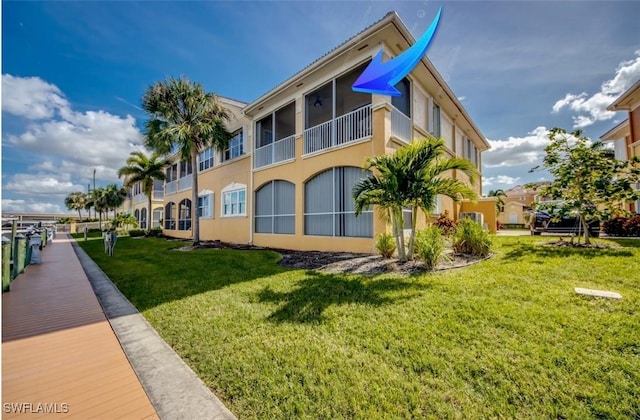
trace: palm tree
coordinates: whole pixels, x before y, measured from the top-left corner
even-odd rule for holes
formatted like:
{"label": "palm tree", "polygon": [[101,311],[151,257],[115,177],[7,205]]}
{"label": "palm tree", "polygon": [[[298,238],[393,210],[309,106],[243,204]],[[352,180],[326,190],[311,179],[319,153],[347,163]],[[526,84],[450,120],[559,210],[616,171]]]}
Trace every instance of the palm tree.
{"label": "palm tree", "polygon": [[99,229],[102,230],[102,212],[109,207],[107,207],[106,190],[101,187],[91,190],[86,196],[85,205],[85,209],[89,210],[92,206],[99,215]]}
{"label": "palm tree", "polygon": [[229,117],[228,111],[219,103],[215,94],[205,92],[202,86],[183,77],[179,79],[171,78],[163,82],[158,82],[151,86],[143,96],[142,105],[145,111],[150,114],[151,118],[146,124],[146,145],[160,154],[167,154],[176,149],[180,152],[181,159],[190,160],[194,170],[192,176],[192,204],[191,208],[193,225],[193,245],[199,244],[198,187],[198,158],[199,152],[209,147],[223,149],[227,147],[230,137],[225,127],[225,123]]}
{"label": "palm tree", "polygon": [[131,153],[129,158],[126,160],[127,165],[119,169],[118,174],[119,177],[126,176],[125,187],[129,188],[140,181],[142,189],[148,200],[148,209],[147,213],[148,217],[147,230],[151,230],[152,206],[152,200],[153,188],[155,180],[165,180],[165,174],[163,169],[169,162],[165,159],[161,159],[159,153],[154,153],[149,157],[140,151],[136,151]]}
{"label": "palm tree", "polygon": [[499,189],[495,190],[490,190],[488,194],[489,197],[495,197],[497,198],[496,207],[496,211],[497,215],[501,215],[499,214],[504,211],[504,207],[505,203],[502,197],[506,197],[506,195],[503,189]]}
{"label": "palm tree", "polygon": [[[363,179],[356,184],[353,192],[356,205],[356,214],[360,213],[364,208],[374,204],[380,206],[391,220],[400,260],[413,257],[415,233],[417,222],[417,210],[421,209],[426,215],[435,210],[438,195],[444,195],[458,202],[462,199],[476,199],[476,192],[462,181],[450,178],[447,173],[453,170],[461,171],[467,175],[471,183],[475,182],[478,172],[474,165],[465,158],[445,158],[445,142],[441,139],[418,139],[391,154],[366,159],[364,170],[376,169],[378,173]],[[403,208],[410,208],[412,212],[411,230],[407,253],[404,252],[403,228],[404,224]]]}
{"label": "palm tree", "polygon": [[85,208],[85,193],[81,192],[71,192],[65,199],[65,204],[68,210],[78,210],[79,219],[81,219],[81,210]]}
{"label": "palm tree", "polygon": [[119,187],[115,184],[110,184],[105,187],[105,194],[104,198],[107,211],[112,209],[115,219],[117,208],[123,203],[127,196],[127,190],[123,187]]}

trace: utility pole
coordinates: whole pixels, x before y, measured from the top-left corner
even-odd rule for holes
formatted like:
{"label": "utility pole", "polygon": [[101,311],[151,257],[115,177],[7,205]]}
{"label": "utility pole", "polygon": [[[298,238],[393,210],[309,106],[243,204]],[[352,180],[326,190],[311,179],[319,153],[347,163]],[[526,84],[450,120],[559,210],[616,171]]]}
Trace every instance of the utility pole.
{"label": "utility pole", "polygon": [[[93,172],[93,189],[95,192],[96,186],[96,170],[94,167]],[[97,210],[95,206],[94,207],[94,216],[97,217]]]}

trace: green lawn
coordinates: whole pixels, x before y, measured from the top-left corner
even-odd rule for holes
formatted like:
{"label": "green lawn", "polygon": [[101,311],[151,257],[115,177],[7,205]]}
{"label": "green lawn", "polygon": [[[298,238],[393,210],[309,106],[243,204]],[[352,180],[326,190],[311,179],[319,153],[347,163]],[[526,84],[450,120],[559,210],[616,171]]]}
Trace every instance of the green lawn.
{"label": "green lawn", "polygon": [[[613,418],[640,418],[640,241],[618,240],[621,249],[561,249],[538,246],[546,237],[496,237],[496,257],[464,269],[405,278],[389,275],[370,277],[331,275],[313,271],[289,270],[277,266],[279,255],[273,252],[225,250],[171,251],[184,243],[153,239],[119,239],[114,258],[105,257],[101,241],[79,242],[175,350],[239,418],[397,418],[404,417]],[[574,286],[617,291],[623,295],[622,301],[576,296]]]}

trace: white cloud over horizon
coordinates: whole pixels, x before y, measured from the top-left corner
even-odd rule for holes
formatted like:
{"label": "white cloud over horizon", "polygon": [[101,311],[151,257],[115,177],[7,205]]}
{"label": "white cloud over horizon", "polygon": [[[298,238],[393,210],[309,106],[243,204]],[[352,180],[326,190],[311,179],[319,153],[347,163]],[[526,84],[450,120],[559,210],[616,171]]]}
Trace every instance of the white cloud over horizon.
{"label": "white cloud over horizon", "polygon": [[[21,150],[24,155],[37,162],[28,166],[29,173],[20,171],[3,178],[3,189],[13,195],[12,200],[6,203],[14,211],[22,205],[26,210],[36,208],[60,208],[61,198],[74,191],[84,191],[88,180],[96,169],[96,178],[101,181],[119,183],[117,172],[133,150],[142,150],[142,135],[136,124],[135,118],[130,115],[122,116],[112,114],[103,110],[76,111],[59,88],[37,77],[22,77],[2,74],[2,110],[10,118],[18,117],[28,121],[20,133],[4,133],[6,145]],[[37,197],[40,203],[22,200]],[[45,206],[48,197],[50,206]]]}
{"label": "white cloud over horizon", "polygon": [[533,166],[541,161],[545,154],[544,148],[549,142],[547,135],[549,131],[545,126],[538,126],[523,137],[517,137],[511,136],[504,140],[488,140],[491,146],[490,150],[482,154],[483,165],[489,168],[519,166],[525,164],[529,164]]}
{"label": "white cloud over horizon", "polygon": [[59,205],[48,202],[37,202],[21,199],[2,199],[2,209],[3,213],[13,213],[11,212],[19,213],[23,212],[32,213],[44,213],[65,214],[70,213]]}
{"label": "white cloud over horizon", "polygon": [[586,91],[579,94],[568,93],[554,104],[552,108],[552,113],[557,113],[566,108],[577,113],[572,117],[574,123],[573,128],[584,128],[597,122],[612,119],[617,113],[606,109],[613,102],[623,93],[631,87],[636,81],[640,80],[640,50],[637,49],[635,58],[622,62],[618,67],[613,78],[602,83],[600,91],[590,95]]}

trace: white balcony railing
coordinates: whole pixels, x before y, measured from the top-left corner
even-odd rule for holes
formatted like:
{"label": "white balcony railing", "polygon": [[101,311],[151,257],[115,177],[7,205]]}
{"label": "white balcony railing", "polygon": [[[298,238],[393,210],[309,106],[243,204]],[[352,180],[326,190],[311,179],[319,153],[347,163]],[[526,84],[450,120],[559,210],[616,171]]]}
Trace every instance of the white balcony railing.
{"label": "white balcony railing", "polygon": [[134,197],[134,202],[137,204],[142,203],[147,201],[147,198],[145,194],[143,193],[139,193],[141,194],[136,194]]}
{"label": "white balcony railing", "polygon": [[163,200],[164,196],[164,191],[160,190],[154,190],[153,192],[152,199],[155,200]]}
{"label": "white balcony railing", "polygon": [[176,193],[178,188],[178,181],[172,181],[165,184],[165,195]]}
{"label": "white balcony railing", "polygon": [[395,107],[391,106],[391,130],[392,136],[409,143],[412,141],[412,134],[413,128],[411,119]]}
{"label": "white balcony railing", "polygon": [[180,191],[184,190],[189,189],[192,187],[192,175],[190,174],[184,177],[179,179],[178,182],[178,190]]}
{"label": "white balcony railing", "polygon": [[255,150],[254,161],[254,168],[258,168],[280,162],[295,158],[295,136],[293,135],[279,140],[273,143],[259,148]]}
{"label": "white balcony railing", "polygon": [[164,195],[161,191],[154,191],[154,197],[159,196],[159,199],[163,199],[165,195],[171,194],[191,188],[192,184],[192,175],[190,174],[177,180],[165,183]]}
{"label": "white balcony railing", "polygon": [[370,104],[356,110],[316,126],[309,128],[304,131],[304,141],[303,154],[308,154],[354,142],[365,138],[371,136],[372,132],[371,117],[372,113]]}

